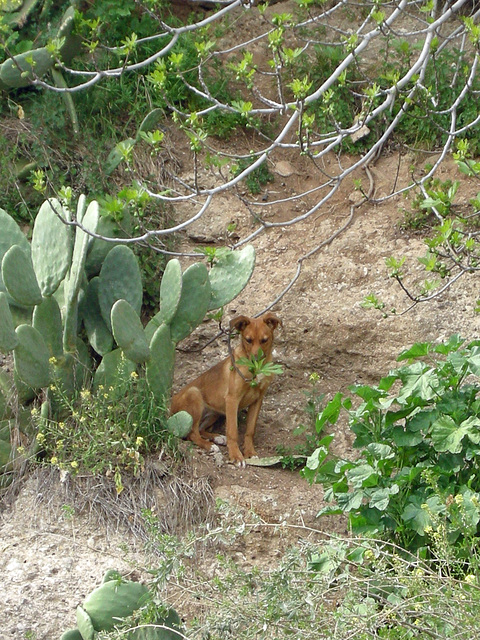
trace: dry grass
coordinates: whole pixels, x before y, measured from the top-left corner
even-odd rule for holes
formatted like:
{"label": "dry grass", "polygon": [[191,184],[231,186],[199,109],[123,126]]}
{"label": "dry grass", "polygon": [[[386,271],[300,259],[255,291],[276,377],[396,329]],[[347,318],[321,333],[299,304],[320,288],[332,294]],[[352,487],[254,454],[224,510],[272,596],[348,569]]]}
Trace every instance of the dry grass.
{"label": "dry grass", "polygon": [[206,522],[214,517],[214,504],[212,487],[207,477],[194,478],[188,471],[185,462],[171,466],[157,460],[148,460],[143,471],[138,477],[129,476],[123,477],[124,490],[117,495],[113,479],[102,476],[72,476],[68,474],[63,476],[59,470],[52,467],[36,469],[34,475],[37,485],[37,503],[55,508],[67,504],[77,513],[85,515],[106,528],[123,529],[144,540],[148,540],[148,532],[143,511],[147,510],[156,516],[158,525],[162,532],[170,534],[181,534],[197,524]]}

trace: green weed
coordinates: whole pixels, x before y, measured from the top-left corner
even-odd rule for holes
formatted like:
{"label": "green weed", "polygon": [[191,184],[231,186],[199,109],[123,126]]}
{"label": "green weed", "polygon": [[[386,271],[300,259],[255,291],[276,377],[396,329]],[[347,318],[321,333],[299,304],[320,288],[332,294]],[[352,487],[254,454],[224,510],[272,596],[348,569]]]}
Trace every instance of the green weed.
{"label": "green weed", "polygon": [[302,442],[292,446],[278,445],[276,448],[277,455],[281,455],[282,459],[281,463],[284,468],[294,469],[304,465],[304,459],[312,454],[317,446],[319,438],[319,431],[316,430],[318,417],[321,412],[325,395],[320,391],[319,386],[320,376],[313,372],[309,377],[310,389],[304,392],[306,399],[306,405],[304,410],[307,417],[305,424],[301,423],[293,432],[293,436],[300,436],[304,438]]}
{"label": "green weed", "polygon": [[78,473],[110,476],[119,494],[123,489],[122,477],[126,474],[138,475],[142,471],[147,453],[164,448],[173,452],[175,447],[174,439],[164,428],[165,408],[158,405],[143,379],[134,372],[123,379],[123,383],[115,388],[105,388],[101,385],[94,391],[84,388],[76,398],[69,399],[58,385],[52,385],[49,390],[51,400],[65,418],[57,420],[44,418],[37,409],[32,409],[32,417],[37,430],[36,440],[39,448],[38,458],[41,463],[51,465],[73,475]]}
{"label": "green weed", "polygon": [[[267,162],[265,161],[260,165],[245,178],[245,183],[249,191],[252,195],[257,195],[261,192],[263,187],[269,183],[274,181],[274,176],[269,170]],[[254,162],[253,158],[239,160],[237,164],[232,169],[232,173],[234,177],[238,175]]]}

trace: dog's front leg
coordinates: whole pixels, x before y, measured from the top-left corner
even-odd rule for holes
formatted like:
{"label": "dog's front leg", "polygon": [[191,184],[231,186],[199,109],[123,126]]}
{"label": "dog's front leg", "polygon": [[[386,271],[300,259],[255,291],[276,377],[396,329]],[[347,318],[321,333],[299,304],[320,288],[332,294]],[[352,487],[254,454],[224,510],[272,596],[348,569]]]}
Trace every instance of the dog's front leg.
{"label": "dog's front leg", "polygon": [[250,458],[257,455],[253,443],[258,417],[265,393],[262,393],[257,400],[249,406],[247,414],[246,425],[246,429],[244,443],[244,452],[245,458]]}
{"label": "dog's front leg", "polygon": [[226,401],[225,405],[226,411],[226,433],[228,454],[231,461],[243,465],[244,463],[244,458],[240,450],[238,443],[238,414],[239,404],[236,395],[229,392],[226,397]]}

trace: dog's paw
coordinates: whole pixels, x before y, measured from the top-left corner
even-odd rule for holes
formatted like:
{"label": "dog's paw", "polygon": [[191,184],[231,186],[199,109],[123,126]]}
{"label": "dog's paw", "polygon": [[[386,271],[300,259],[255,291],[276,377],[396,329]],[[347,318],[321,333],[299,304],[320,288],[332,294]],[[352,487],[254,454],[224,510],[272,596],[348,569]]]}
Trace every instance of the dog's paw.
{"label": "dog's paw", "polygon": [[214,438],[213,442],[217,445],[224,446],[226,446],[227,442],[227,439],[225,435],[216,435]]}

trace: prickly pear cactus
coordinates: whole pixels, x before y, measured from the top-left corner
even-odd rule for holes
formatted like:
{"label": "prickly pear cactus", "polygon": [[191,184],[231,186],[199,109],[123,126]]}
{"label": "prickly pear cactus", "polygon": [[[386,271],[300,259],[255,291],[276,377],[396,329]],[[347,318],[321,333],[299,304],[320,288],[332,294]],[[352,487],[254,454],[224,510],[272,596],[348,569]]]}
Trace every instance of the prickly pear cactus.
{"label": "prickly pear cactus", "polygon": [[42,336],[37,329],[29,325],[24,324],[17,327],[16,332],[18,340],[18,344],[14,350],[14,355],[15,371],[18,376],[25,384],[34,389],[40,389],[49,385],[51,378],[49,359],[50,355],[48,349]]}
{"label": "prickly pear cactus", "polygon": [[36,276],[43,296],[51,296],[58,288],[70,267],[73,244],[72,229],[66,223],[70,217],[61,203],[55,197],[43,202],[36,217],[32,237],[31,248],[33,265]]}
{"label": "prickly pear cactus", "polygon": [[167,264],[160,285],[160,315],[163,323],[168,324],[172,322],[178,308],[180,302],[182,290],[182,274],[180,262],[176,259],[172,259]]}
{"label": "prickly pear cactus", "polygon": [[18,338],[15,332],[15,328],[12,315],[9,307],[7,295],[0,291],[0,351],[6,353],[11,351],[18,345]]}
{"label": "prickly pear cactus", "polygon": [[80,306],[79,312],[82,318],[88,338],[90,344],[97,353],[102,356],[112,351],[114,342],[112,334],[102,316],[98,296],[99,277],[95,277],[90,280]]}
{"label": "prickly pear cactus", "polygon": [[105,582],[91,593],[87,597],[82,606],[83,610],[88,614],[92,623],[93,627],[96,631],[111,630],[118,623],[118,619],[126,618],[148,601],[149,595],[148,587],[141,583],[129,581],[117,580],[111,580]]}
{"label": "prickly pear cactus", "polygon": [[202,322],[208,309],[210,300],[210,282],[206,266],[202,263],[195,263],[186,269],[182,277],[182,287],[180,299],[176,312],[170,323],[172,340],[176,343],[182,340],[186,337]]}
{"label": "prickly pear cactus", "polygon": [[211,288],[211,295],[208,310],[217,309],[227,304],[237,297],[241,291],[245,288],[251,277],[255,266],[255,252],[252,245],[247,245],[243,250],[237,251],[231,251],[221,255],[210,271],[209,276]]}
{"label": "prickly pear cactus", "polygon": [[63,354],[63,327],[60,308],[56,299],[51,297],[45,297],[41,303],[35,307],[33,314],[33,320],[32,325],[42,336],[49,352],[50,356],[59,359]]}
{"label": "prickly pear cactus", "polygon": [[101,362],[95,372],[94,379],[94,388],[98,389],[100,385],[115,396],[117,394],[121,396],[125,393],[126,389],[125,382],[131,374],[135,371],[136,367],[135,363],[125,357],[121,349],[118,348],[104,355]]}
{"label": "prickly pear cactus", "polygon": [[[0,89],[6,90],[24,87],[28,86],[35,77],[41,77],[53,68],[55,59],[45,46],[37,49],[30,50],[6,60],[0,66]],[[62,42],[59,52],[60,57],[64,63],[68,63],[72,58],[80,52],[81,40],[77,35],[72,33],[74,24],[75,8],[71,5],[63,16],[56,37]],[[25,19],[21,13],[18,20],[21,25]],[[24,3],[31,8],[35,3]]]}
{"label": "prickly pear cactus", "polygon": [[42,76],[53,66],[54,60],[50,52],[44,46],[15,56],[14,59],[8,59],[0,65],[0,82],[7,88],[18,88],[28,86],[36,76]]}
{"label": "prickly pear cactus", "polygon": [[111,331],[111,309],[116,301],[122,299],[126,300],[139,316],[141,310],[143,290],[140,271],[136,257],[130,249],[123,245],[115,246],[108,254],[102,266],[99,277],[98,296],[102,317]]}
{"label": "prickly pear cactus", "polygon": [[[0,268],[5,254],[13,245],[18,245],[28,254],[30,251],[30,246],[26,237],[14,219],[6,212],[2,209],[0,209],[0,227],[1,231],[0,236]],[[0,291],[6,291],[1,274],[1,268],[0,271]]]}
{"label": "prickly pear cactus", "polygon": [[143,326],[137,313],[127,301],[123,300],[117,300],[113,306],[111,312],[111,322],[114,337],[118,345],[123,351],[127,358],[136,363],[142,363],[148,360],[150,356],[150,351],[149,346],[145,337]]}
{"label": "prickly pear cactus", "polygon": [[193,420],[191,415],[185,411],[180,411],[170,416],[166,423],[166,426],[169,431],[179,438],[186,438],[190,432],[192,428]]}
{"label": "prickly pear cactus", "polygon": [[[150,601],[150,591],[146,585],[131,581],[126,581],[115,571],[108,571],[101,585],[88,595],[83,604],[76,609],[76,616],[78,629],[69,630],[62,635],[60,640],[94,640],[98,632],[107,632],[117,628],[121,630],[125,625],[122,621]],[[156,621],[158,627],[152,626],[138,627],[121,635],[128,640],[179,640],[183,635],[181,631],[181,621],[175,609],[169,609],[166,615],[159,616]]]}
{"label": "prickly pear cactus", "polygon": [[175,344],[172,339],[170,329],[168,325],[163,325],[158,328],[154,334],[150,344],[151,357],[146,365],[146,376],[149,386],[155,397],[159,400],[168,396],[172,385],[175,359]]}
{"label": "prickly pear cactus", "polygon": [[16,303],[20,305],[31,306],[41,303],[42,299],[41,291],[36,277],[31,258],[30,253],[26,253],[19,245],[13,245],[5,254],[2,261],[2,277],[6,290]]}

